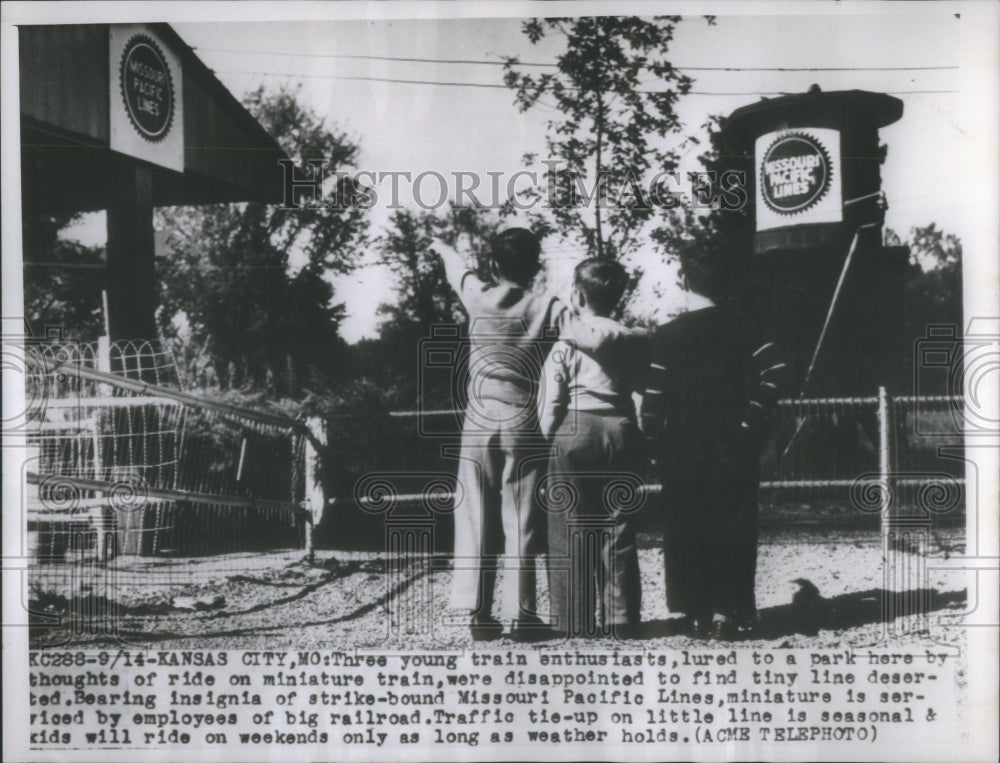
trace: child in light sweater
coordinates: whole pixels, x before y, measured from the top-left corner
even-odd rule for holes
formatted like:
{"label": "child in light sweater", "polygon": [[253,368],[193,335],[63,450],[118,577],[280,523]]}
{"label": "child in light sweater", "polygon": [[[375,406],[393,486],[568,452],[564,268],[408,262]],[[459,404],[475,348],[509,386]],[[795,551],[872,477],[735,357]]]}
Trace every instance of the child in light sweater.
{"label": "child in light sweater", "polygon": [[[540,429],[553,442],[546,481],[548,497],[548,574],[551,603],[551,628],[568,636],[596,636],[635,637],[639,626],[641,597],[636,537],[629,518],[637,506],[643,455],[632,392],[640,387],[646,362],[644,334],[629,333],[608,317],[623,295],[629,276],[618,261],[594,258],[580,263],[575,270],[573,302],[581,321],[614,336],[595,351],[587,351],[569,338],[559,339],[546,360],[539,407]],[[623,504],[622,496],[634,499]]]}

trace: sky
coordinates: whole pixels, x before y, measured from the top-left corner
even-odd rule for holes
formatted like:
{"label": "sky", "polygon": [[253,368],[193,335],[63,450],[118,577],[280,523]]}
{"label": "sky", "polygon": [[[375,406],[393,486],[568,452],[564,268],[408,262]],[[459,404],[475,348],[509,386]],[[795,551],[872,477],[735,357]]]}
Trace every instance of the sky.
{"label": "sky", "polygon": [[[259,86],[301,85],[302,100],[331,126],[349,133],[361,146],[359,168],[380,172],[502,172],[506,178],[523,167],[524,152],[542,152],[546,121],[554,111],[544,106],[519,114],[511,91],[501,87],[467,87],[449,83],[502,84],[502,67],[490,65],[393,61],[354,56],[495,61],[508,54],[532,62],[552,62],[559,51],[558,38],[531,45],[521,30],[521,18],[491,19],[173,23],[175,29],[238,98]],[[946,230],[955,231],[963,191],[955,147],[964,134],[956,107],[963,82],[960,20],[951,5],[920,4],[919,13],[720,16],[712,27],[702,17],[686,17],[677,28],[669,58],[676,67],[712,67],[737,71],[692,71],[695,93],[682,98],[677,111],[686,128],[681,135],[703,135],[700,129],[710,114],[725,114],[759,99],[762,93],[805,91],[814,82],[825,90],[862,89],[895,93],[904,101],[904,118],[880,132],[889,149],[882,182],[890,205],[885,225],[905,235],[911,227],[934,222]],[[383,267],[373,266],[336,279],[337,297],[348,308],[341,332],[349,342],[376,333],[376,306],[392,299],[392,284]],[[630,262],[644,265],[647,272],[638,297],[657,318],[678,312],[689,300],[649,246],[640,246]],[[88,243],[103,243],[103,217],[91,214],[69,234]],[[580,255],[576,245],[556,242],[550,253],[565,266]],[[822,68],[826,71],[747,71],[752,68]],[[376,229],[385,221],[388,211],[377,208],[371,217]],[[422,80],[439,84],[388,82],[353,78]],[[685,159],[684,169],[694,169],[695,149]],[[652,296],[656,285],[665,291],[661,298]]]}

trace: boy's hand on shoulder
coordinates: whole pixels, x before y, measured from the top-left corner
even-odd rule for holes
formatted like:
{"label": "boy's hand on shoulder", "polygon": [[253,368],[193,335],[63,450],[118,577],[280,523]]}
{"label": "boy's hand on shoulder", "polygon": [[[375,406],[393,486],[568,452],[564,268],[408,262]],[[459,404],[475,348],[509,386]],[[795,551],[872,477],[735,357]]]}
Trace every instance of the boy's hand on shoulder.
{"label": "boy's hand on shoulder", "polygon": [[560,327],[561,335],[577,344],[577,346],[586,351],[591,351],[599,349],[611,342],[625,340],[632,342],[645,339],[649,333],[644,327],[630,328],[609,319],[588,317],[572,314],[566,315],[564,312],[562,324]]}

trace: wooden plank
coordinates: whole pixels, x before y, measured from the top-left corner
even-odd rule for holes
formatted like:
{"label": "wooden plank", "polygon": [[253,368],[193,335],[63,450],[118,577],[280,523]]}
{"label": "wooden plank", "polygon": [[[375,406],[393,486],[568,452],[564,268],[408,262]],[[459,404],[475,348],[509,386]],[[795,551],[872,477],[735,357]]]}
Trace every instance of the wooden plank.
{"label": "wooden plank", "polygon": [[46,432],[63,432],[90,433],[91,430],[96,429],[96,419],[92,418],[85,418],[74,421],[42,421],[38,426],[39,431]]}
{"label": "wooden plank", "polygon": [[20,93],[22,114],[106,144],[109,140],[109,92],[108,25],[19,26]]}
{"label": "wooden plank", "polygon": [[257,125],[247,120],[237,120],[219,104],[217,88],[185,69],[184,81],[185,174],[204,177],[240,191],[240,197],[280,202],[283,189],[283,171],[277,160],[286,156],[273,142],[263,143]]}
{"label": "wooden plank", "polygon": [[[215,495],[172,489],[147,487],[141,484],[137,489],[142,495],[135,498],[135,504],[152,500],[171,501],[205,504],[217,507],[247,508],[249,507],[267,509],[292,511],[302,515],[307,513],[300,504],[292,502],[246,497]],[[121,484],[93,479],[58,475],[59,481],[83,490],[102,491],[107,492],[121,489]],[[30,485],[39,485],[54,475],[42,475],[32,472],[26,472],[26,482]]]}
{"label": "wooden plank", "polygon": [[243,419],[263,424],[302,432],[306,429],[302,421],[286,416],[258,411],[229,404],[145,382],[70,363],[54,363],[49,361],[44,363],[44,372],[49,373],[64,373],[71,376],[109,384],[117,388],[168,399],[199,409],[213,410],[233,418]]}
{"label": "wooden plank", "polygon": [[108,323],[111,340],[157,339],[155,318],[157,300],[154,261],[153,216],[153,177],[151,169],[147,165],[124,158],[116,158],[114,175],[116,179],[107,213],[107,233]]}
{"label": "wooden plank", "polygon": [[306,425],[311,436],[305,439],[304,467],[305,471],[305,506],[309,514],[309,520],[306,525],[305,545],[310,560],[314,558],[314,530],[322,519],[326,504],[320,470],[321,464],[319,450],[317,444],[325,442],[325,433],[322,420],[316,417],[312,417],[307,420]]}
{"label": "wooden plank", "polygon": [[111,408],[122,408],[158,405],[177,406],[181,404],[177,401],[169,398],[150,396],[101,396],[99,397],[91,397],[52,399],[46,401],[46,409],[76,409],[92,407]]}
{"label": "wooden plank", "polygon": [[[68,516],[79,515],[82,510],[87,510],[95,508],[105,508],[110,507],[110,500],[106,497],[99,497],[95,498],[81,498],[74,502],[72,507],[68,507],[64,509],[53,509],[52,507],[44,506],[45,502],[42,498],[35,499],[43,505],[43,509],[35,510],[29,505],[28,512],[29,519],[47,514],[58,515],[64,520]],[[85,514],[81,516],[77,516],[81,521],[87,519]]]}

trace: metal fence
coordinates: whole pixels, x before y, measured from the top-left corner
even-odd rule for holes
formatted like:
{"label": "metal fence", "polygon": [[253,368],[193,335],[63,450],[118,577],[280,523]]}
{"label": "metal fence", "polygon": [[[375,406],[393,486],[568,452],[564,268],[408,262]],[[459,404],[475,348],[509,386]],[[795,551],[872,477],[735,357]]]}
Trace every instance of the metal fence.
{"label": "metal fence", "polygon": [[[822,522],[839,525],[885,525],[891,517],[919,516],[929,521],[960,521],[964,507],[964,463],[962,459],[963,399],[955,396],[891,396],[883,388],[871,396],[781,399],[775,411],[771,435],[761,455],[761,500],[763,522],[811,523]],[[330,500],[329,522],[341,526],[350,515],[362,526],[367,517],[375,534],[388,512],[404,512],[407,507],[446,503],[453,498],[462,419],[461,411],[443,409],[431,411],[399,411],[366,417],[344,416],[326,422],[329,459],[337,468],[326,478]],[[648,493],[660,493],[662,486],[650,483],[641,488]],[[635,471],[642,474],[644,467],[637,463]]]}
{"label": "metal fence", "polygon": [[[190,556],[282,548],[302,548],[311,516],[305,508],[308,436],[302,421],[202,398],[151,381],[177,381],[170,364],[152,345],[127,343],[96,351],[93,346],[65,347],[43,346],[32,353],[27,395],[36,402],[27,440],[35,451],[28,465],[27,529],[31,552],[41,565],[89,557],[102,564],[121,556]],[[102,364],[118,371],[98,369]]]}
{"label": "metal fence", "polygon": [[[448,553],[463,413],[453,410],[384,412],[368,416],[347,415],[317,424],[181,392],[169,357],[152,344],[107,346],[42,347],[33,355],[26,384],[33,414],[27,439],[35,451],[28,465],[27,526],[31,557],[32,602],[43,601],[37,591],[60,592],[107,607],[133,584],[201,591],[275,558],[250,560],[253,553],[292,548],[299,559],[313,550],[313,527],[320,524],[316,545],[365,547],[389,553],[389,571],[401,575],[423,568],[436,551]],[[957,397],[891,396],[882,388],[873,396],[782,400],[776,409],[772,435],[761,457],[761,517],[792,521],[866,522],[881,536],[886,590],[913,591],[918,597],[925,559],[937,522],[960,518],[964,509],[963,399]],[[903,614],[922,611],[918,602],[886,597]],[[659,493],[659,484],[642,485],[640,493]]]}
{"label": "metal fence", "polygon": [[[882,388],[874,396],[788,399],[778,402],[772,432],[761,457],[761,524],[794,529],[800,525],[821,525],[834,531],[864,526],[881,548],[883,639],[894,633],[927,631],[928,623],[927,561],[931,552],[943,550],[937,531],[945,522],[952,529],[962,525],[965,504],[962,397],[891,396]],[[389,552],[390,570],[427,570],[436,550],[441,565],[451,548],[449,513],[457,491],[455,476],[463,415],[458,410],[419,411],[404,411],[368,417],[346,416],[327,422],[330,461],[338,468],[326,483],[335,491],[328,503],[325,526],[336,531],[317,542],[337,545],[345,539]],[[411,589],[412,601],[395,601],[390,604],[394,627],[416,627],[427,612],[422,587]],[[655,500],[643,500],[635,519],[641,528],[659,530]],[[661,484],[642,484],[637,493],[662,493]]]}
{"label": "metal fence", "polygon": [[858,517],[869,515],[880,517],[882,502],[897,511],[922,508],[939,516],[957,512],[964,500],[963,424],[963,399],[956,396],[892,396],[883,388],[874,396],[780,400],[775,416],[774,431],[761,459],[762,499],[767,508],[787,504],[811,506],[820,511],[824,505],[847,507]]}

